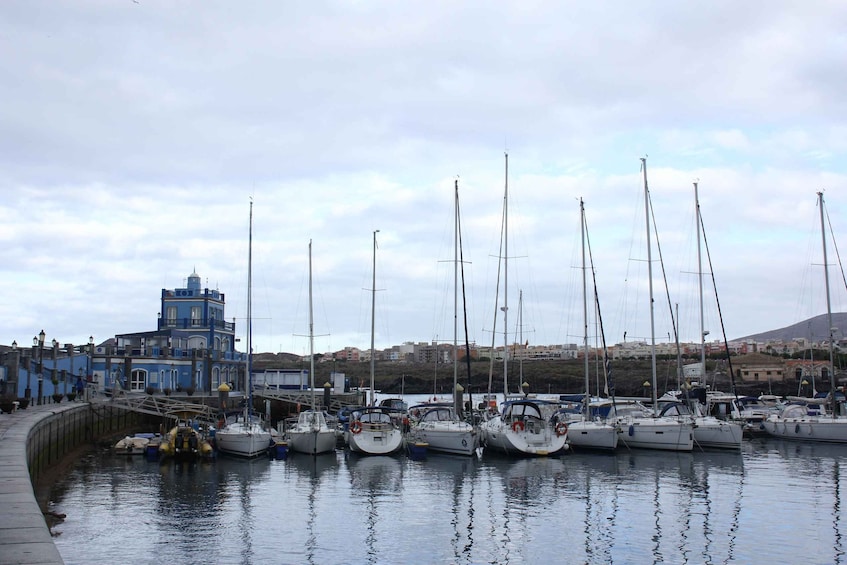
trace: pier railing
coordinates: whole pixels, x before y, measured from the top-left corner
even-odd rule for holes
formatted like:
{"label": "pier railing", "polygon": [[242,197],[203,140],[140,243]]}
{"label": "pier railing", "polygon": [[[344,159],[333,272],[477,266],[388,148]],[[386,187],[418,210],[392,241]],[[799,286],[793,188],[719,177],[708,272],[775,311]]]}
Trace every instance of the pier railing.
{"label": "pier railing", "polygon": [[116,396],[92,399],[92,403],[107,403],[113,407],[139,413],[165,417],[178,417],[179,415],[190,414],[193,419],[202,420],[209,422],[215,422],[218,409],[208,405],[189,402],[184,399],[144,394],[128,394],[121,391]]}
{"label": "pier railing", "polygon": [[312,403],[313,394],[309,391],[294,391],[283,389],[255,389],[252,396],[266,400],[272,400],[285,402],[294,405],[299,405],[300,409],[319,409],[324,408],[331,412],[336,412],[341,408],[347,406],[361,405],[361,395],[356,393],[333,394],[330,398],[330,405],[326,408],[324,400],[323,393],[314,394],[314,406]]}

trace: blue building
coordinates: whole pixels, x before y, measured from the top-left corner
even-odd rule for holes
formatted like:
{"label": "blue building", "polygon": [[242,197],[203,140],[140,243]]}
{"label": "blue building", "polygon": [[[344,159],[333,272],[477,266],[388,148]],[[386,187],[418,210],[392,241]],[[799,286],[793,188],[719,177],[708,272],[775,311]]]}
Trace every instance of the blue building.
{"label": "blue building", "polygon": [[54,395],[63,395],[75,392],[77,383],[86,381],[91,373],[91,353],[93,349],[93,338],[89,338],[89,344],[77,345],[67,343],[62,345],[54,338],[51,343],[46,341],[47,337],[43,330],[33,338],[32,347],[18,345],[15,340],[11,346],[2,348],[2,366],[0,366],[0,395],[5,396],[10,395],[33,402],[40,402]]}
{"label": "blue building", "polygon": [[200,276],[195,271],[188,277],[186,288],[162,289],[157,330],[119,335],[94,349],[92,363],[92,377],[102,391],[120,388],[132,392],[151,388],[155,391],[180,390],[214,391],[224,382],[233,384],[236,390],[244,390],[247,355],[235,350],[235,322],[225,322],[225,295],[217,290],[202,288]]}

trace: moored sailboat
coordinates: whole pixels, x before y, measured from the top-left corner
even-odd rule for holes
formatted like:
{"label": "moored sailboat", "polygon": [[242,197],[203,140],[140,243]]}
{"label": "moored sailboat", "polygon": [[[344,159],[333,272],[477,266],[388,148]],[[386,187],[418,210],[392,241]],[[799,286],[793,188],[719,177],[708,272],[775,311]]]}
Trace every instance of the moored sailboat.
{"label": "moored sailboat", "polygon": [[582,241],[582,269],[584,337],[583,345],[584,357],[585,393],[583,400],[581,417],[577,420],[568,421],[568,442],[570,446],[592,449],[602,449],[613,450],[618,446],[619,429],[616,423],[599,419],[592,419],[590,409],[590,390],[588,344],[588,299],[586,270],[587,266],[586,255],[586,225],[584,204],[580,198],[581,237]]}
{"label": "moored sailboat", "polygon": [[[453,405],[442,403],[425,404],[412,407],[409,411],[412,424],[408,439],[411,442],[427,444],[428,450],[461,455],[473,455],[479,446],[479,434],[475,426],[461,418],[456,409],[455,401]],[[454,187],[454,324],[453,357],[453,390],[455,394],[459,387],[458,376],[458,298],[459,294],[458,279],[459,266],[462,260],[460,256],[461,242],[460,212],[459,207],[458,181],[455,181]],[[468,353],[465,358],[469,360]]]}
{"label": "moored sailboat", "polygon": [[218,451],[227,454],[244,457],[254,457],[267,451],[271,443],[271,434],[260,417],[254,414],[252,404],[253,399],[252,370],[252,234],[253,203],[251,199],[250,205],[248,254],[247,335],[247,391],[246,400],[242,414],[226,424],[215,433],[215,441]]}
{"label": "moored sailboat", "polygon": [[[743,439],[743,424],[731,417],[720,418],[705,412],[705,402],[701,403],[692,391],[690,386],[686,380],[685,391],[675,391],[665,394],[662,398],[663,403],[660,415],[691,419],[694,425],[693,434],[694,443],[696,447],[740,450]],[[703,279],[701,243],[705,236],[705,232],[701,235],[702,218],[700,214],[698,183],[694,181],[696,231],[697,237],[697,269],[699,296],[700,372],[699,377],[704,383],[706,378],[705,337],[709,332],[705,330]],[[674,324],[677,348],[678,375],[682,375],[681,353],[678,336],[678,326]],[[731,374],[731,361],[728,356]]]}
{"label": "moored sailboat", "polygon": [[503,209],[503,227],[501,234],[503,249],[501,256],[504,268],[504,300],[502,310],[504,317],[504,341],[503,376],[504,396],[507,400],[503,403],[499,414],[490,414],[487,420],[480,424],[480,430],[485,449],[500,452],[509,456],[542,456],[551,455],[567,449],[567,425],[563,422],[557,423],[552,420],[558,408],[556,403],[525,396],[517,400],[509,400],[508,377],[508,194],[508,155],[506,153],[504,202]]}
{"label": "moored sailboat", "polygon": [[351,451],[358,453],[372,455],[383,455],[395,453],[403,447],[403,432],[394,419],[389,408],[377,406],[375,399],[375,368],[374,345],[375,323],[376,262],[377,234],[379,230],[374,230],[373,235],[373,258],[371,340],[370,377],[369,405],[352,412],[349,426],[345,435],[347,444]]}
{"label": "moored sailboat", "polygon": [[300,412],[297,420],[286,433],[291,451],[315,455],[334,451],[336,444],[336,431],[328,425],[323,411],[317,409],[315,389],[314,340],[313,308],[312,301],[312,244],[310,240],[309,245],[309,332],[310,354],[310,374],[311,408]]}
{"label": "moored sailboat", "polygon": [[676,451],[691,451],[693,447],[693,422],[688,417],[675,417],[659,416],[656,388],[657,388],[657,376],[654,309],[650,212],[651,208],[647,179],[646,158],[642,158],[643,185],[645,206],[647,259],[650,315],[651,337],[650,347],[651,355],[651,377],[652,411],[638,403],[623,404],[615,402],[611,416],[621,428],[622,433],[618,441],[628,447]]}
{"label": "moored sailboat", "polygon": [[[693,435],[695,444],[700,447],[740,450],[742,445],[743,437],[743,424],[731,418],[722,419],[703,412],[704,406],[697,402],[689,403],[694,413],[694,426]],[[700,364],[702,371],[701,377],[705,377],[706,360],[705,355],[705,337],[708,333],[705,329],[704,321],[702,260],[701,247],[701,233],[702,219],[699,200],[698,183],[694,182],[695,204],[695,215],[697,239],[698,274],[700,318]],[[702,237],[705,238],[705,230]]]}
{"label": "moored sailboat", "polygon": [[824,404],[813,405],[816,409],[810,409],[808,404],[787,404],[779,414],[769,416],[761,423],[768,434],[778,438],[837,443],[847,443],[847,417],[839,415],[840,407],[834,389],[836,385],[834,370],[834,334],[837,328],[833,327],[830,288],[827,257],[827,244],[823,192],[817,192],[820,215],[824,273],[829,333],[829,368],[833,387]]}

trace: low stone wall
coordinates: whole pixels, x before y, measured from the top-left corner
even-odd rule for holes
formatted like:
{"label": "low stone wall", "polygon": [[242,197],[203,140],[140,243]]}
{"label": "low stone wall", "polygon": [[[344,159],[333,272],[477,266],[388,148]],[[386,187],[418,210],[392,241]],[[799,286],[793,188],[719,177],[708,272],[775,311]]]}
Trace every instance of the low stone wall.
{"label": "low stone wall", "polygon": [[31,427],[26,444],[27,463],[31,480],[34,484],[46,470],[58,464],[71,452],[84,445],[93,443],[103,438],[140,425],[142,419],[142,415],[112,407],[107,404],[80,404],[68,403],[63,405],[56,405]]}

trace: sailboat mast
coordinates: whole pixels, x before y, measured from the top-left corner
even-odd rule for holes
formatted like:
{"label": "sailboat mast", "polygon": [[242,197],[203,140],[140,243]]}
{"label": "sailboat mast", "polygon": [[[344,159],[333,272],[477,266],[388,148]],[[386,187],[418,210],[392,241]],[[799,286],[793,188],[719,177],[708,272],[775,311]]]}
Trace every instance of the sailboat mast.
{"label": "sailboat mast", "polygon": [[[675,333],[675,345],[677,353],[677,390],[681,390],[681,379],[683,372],[681,349],[680,344],[679,337],[679,333],[677,330]],[[674,313],[675,311],[675,319],[679,322],[679,305],[680,304],[676,303]],[[704,376],[705,374],[705,363],[704,366]]]}
{"label": "sailboat mast", "polygon": [[372,280],[372,309],[370,355],[370,400],[369,405],[374,407],[375,403],[375,351],[374,343],[375,329],[375,302],[376,286],[375,282],[376,266],[376,255],[377,243],[376,234],[380,232],[376,229],[373,233],[373,257]]}
{"label": "sailboat mast", "polygon": [[707,334],[704,325],[704,301],[702,263],[701,247],[700,216],[698,183],[694,181],[695,207],[696,235],[697,239],[697,258],[698,264],[697,271],[699,290],[700,328],[700,336],[701,354],[700,358],[701,366],[701,375],[702,385],[706,385],[705,338]]}
{"label": "sailboat mast", "polygon": [[244,411],[248,412],[252,407],[252,242],[253,202],[251,197],[249,212],[248,258],[247,302],[247,334],[246,338],[247,350],[247,395],[248,401]]}
{"label": "sailboat mast", "polygon": [[314,340],[313,317],[313,302],[312,279],[312,240],[310,240],[308,249],[309,253],[309,334],[310,356],[310,378],[311,400],[311,408],[315,411],[315,380],[314,375],[315,371],[314,360]]}
{"label": "sailboat mast", "polygon": [[654,413],[658,413],[657,392],[657,381],[656,358],[654,305],[653,294],[652,257],[650,229],[650,211],[649,192],[647,180],[647,173],[646,158],[641,158],[642,165],[645,205],[646,233],[648,272],[650,315],[651,337],[651,351],[652,401]]}
{"label": "sailboat mast", "polygon": [[825,223],[823,206],[824,208],[823,191],[817,193],[819,202],[821,225],[823,256],[823,261],[825,277],[825,283],[827,310],[827,318],[829,337],[829,356],[832,402],[833,408],[832,413],[834,419],[836,416],[835,388],[836,383],[834,369],[834,353],[833,336],[834,330],[832,318],[831,305],[830,285],[829,281]]}
{"label": "sailboat mast", "polygon": [[454,185],[454,248],[454,323],[453,356],[453,390],[452,395],[456,394],[458,379],[458,344],[457,340],[458,330],[458,274],[459,258],[458,254],[459,242],[459,221],[458,180],[454,180]]}
{"label": "sailboat mast", "polygon": [[508,297],[508,197],[508,153],[505,153],[505,178],[504,201],[504,252],[503,256],[504,266],[504,305],[502,308],[504,319],[504,344],[503,365],[504,397],[507,397],[509,393],[508,388]]}
{"label": "sailboat mast", "polygon": [[[522,304],[522,288],[519,291],[518,323],[518,330],[519,338],[518,343],[520,347],[523,347],[523,343],[524,343],[522,331],[523,324],[522,317],[523,319],[522,313],[523,309]],[[524,356],[522,355],[519,361],[519,389],[523,391],[523,382],[524,382],[522,369]],[[516,347],[514,349],[516,352]]]}
{"label": "sailboat mast", "polygon": [[587,305],[588,299],[587,295],[586,264],[585,220],[584,203],[580,197],[581,242],[582,244],[582,275],[583,297],[584,331],[584,341],[583,339],[584,353],[585,395],[583,410],[587,420],[589,416],[589,406],[590,390],[588,348],[588,310]]}
{"label": "sailboat mast", "polygon": [[436,334],[434,342],[434,347],[435,351],[434,358],[435,362],[434,363],[433,388],[433,401],[435,401],[437,397],[437,378],[439,357],[438,342],[438,335]]}

